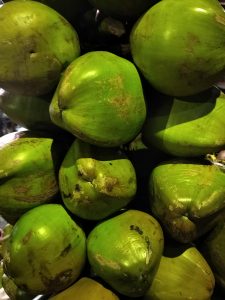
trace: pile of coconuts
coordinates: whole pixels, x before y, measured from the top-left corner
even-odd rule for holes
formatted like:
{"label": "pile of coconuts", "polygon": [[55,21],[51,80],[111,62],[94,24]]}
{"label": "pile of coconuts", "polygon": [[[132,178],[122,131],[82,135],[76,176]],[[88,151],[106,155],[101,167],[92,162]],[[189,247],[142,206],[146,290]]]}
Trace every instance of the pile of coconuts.
{"label": "pile of coconuts", "polygon": [[0,2],[0,111],[25,129],[0,136],[0,214],[8,224],[1,229],[0,242],[0,292],[12,300],[50,299],[55,300],[114,300],[118,299],[161,300],[221,300],[225,298],[225,98],[224,90],[225,72],[225,11],[219,0],[73,0],[12,0]]}

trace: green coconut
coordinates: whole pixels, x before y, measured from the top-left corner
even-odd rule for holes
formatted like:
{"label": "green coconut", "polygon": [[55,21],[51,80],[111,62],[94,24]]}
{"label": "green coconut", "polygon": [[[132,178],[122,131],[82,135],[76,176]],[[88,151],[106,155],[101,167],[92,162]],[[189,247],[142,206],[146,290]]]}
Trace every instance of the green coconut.
{"label": "green coconut", "polygon": [[192,242],[213,228],[219,218],[225,207],[225,172],[216,165],[201,164],[200,162],[194,162],[181,160],[173,161],[173,160],[162,163],[155,167],[150,175],[149,182],[149,199],[151,208],[154,215],[163,225],[164,228],[172,238],[182,243],[187,243]]}
{"label": "green coconut", "polygon": [[97,281],[91,278],[85,277],[83,277],[80,279],[68,288],[57,294],[49,298],[49,300],[67,300],[71,299],[76,300],[85,300],[89,299],[94,300],[119,300],[119,297],[114,293],[105,287]]}
{"label": "green coconut", "polygon": [[105,281],[115,290],[121,294],[130,297],[139,297],[144,295],[147,291],[151,283],[158,268],[164,245],[164,239],[161,227],[154,217],[144,212],[136,210],[129,210],[106,220],[95,227],[90,233],[87,240],[87,252],[89,262],[94,273]]}
{"label": "green coconut", "polygon": [[80,52],[80,47],[78,37],[76,31],[66,19],[52,8],[36,1],[24,1],[11,1],[4,4],[0,9],[0,27],[2,28],[0,39],[0,87],[14,93],[30,95],[43,95],[53,90],[59,81],[62,72],[69,63],[79,56]]}
{"label": "green coconut", "polygon": [[111,147],[115,147],[128,142],[134,138],[138,134],[142,127],[146,116],[146,109],[140,77],[133,63],[112,53],[105,51],[94,51],[85,54],[74,60],[66,69],[58,85],[50,106],[50,117],[55,124],[65,129],[82,140],[98,146]]}
{"label": "green coconut", "polygon": [[13,222],[27,210],[44,203],[51,202],[55,198],[59,191],[58,180],[58,172],[64,153],[64,147],[57,139],[50,136],[35,132],[24,131],[24,132],[11,133],[0,138],[0,213],[9,223]]}
{"label": "green coconut", "polygon": [[210,300],[215,287],[215,280],[214,275],[209,265],[197,248],[193,246],[187,246],[186,249],[179,244],[170,245],[166,244],[166,250],[161,258],[159,267],[151,285],[149,289],[143,298],[143,300],[185,300],[189,299],[196,300]]}
{"label": "green coconut", "polygon": [[209,88],[224,76],[225,72],[225,55],[224,51],[225,43],[225,13],[218,0],[188,0],[180,1],[168,0],[166,1],[160,1],[149,9],[136,23],[133,28],[130,37],[131,51],[133,59],[140,71],[152,86],[162,93],[174,96],[186,96],[195,94]]}
{"label": "green coconut", "polygon": [[176,98],[167,96],[157,93],[152,94],[152,102],[149,101],[151,106],[145,123],[142,130],[142,135],[144,143],[151,148],[152,145],[165,152],[171,155],[177,156],[190,157],[205,155],[209,153],[217,152],[225,147],[225,133],[224,129],[225,125],[225,94],[216,88],[212,88],[210,89],[190,97],[180,97]]}
{"label": "green coconut", "polygon": [[58,204],[45,204],[34,208],[23,215],[16,223],[13,228],[3,260],[5,273],[11,278],[18,288],[32,295],[47,294],[63,290],[77,280],[84,266],[86,258],[86,238],[83,231],[71,218],[63,207]]}
{"label": "green coconut", "polygon": [[137,189],[135,169],[129,159],[117,149],[113,149],[103,148],[91,145],[76,139],[70,148],[61,165],[59,172],[59,186],[63,201],[67,208],[76,215],[82,218],[90,220],[99,220],[104,218],[124,207],[134,198]]}

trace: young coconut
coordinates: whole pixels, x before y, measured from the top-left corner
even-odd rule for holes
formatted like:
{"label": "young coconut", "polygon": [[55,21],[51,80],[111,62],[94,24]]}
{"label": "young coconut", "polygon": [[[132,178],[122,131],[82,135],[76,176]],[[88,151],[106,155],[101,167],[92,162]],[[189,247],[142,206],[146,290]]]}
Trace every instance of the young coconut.
{"label": "young coconut", "polygon": [[114,289],[121,294],[130,297],[139,297],[145,294],[151,284],[159,265],[163,250],[164,244],[164,237],[161,227],[155,218],[144,212],[136,210],[128,210],[97,225],[90,233],[87,240],[87,249],[88,259],[94,274],[100,277]]}
{"label": "young coconut", "polygon": [[137,187],[135,170],[131,162],[119,149],[111,148],[104,148],[91,145],[80,140],[77,138],[70,148],[61,165],[59,172],[59,187],[65,206],[74,214],[82,218],[90,220],[99,220],[104,218],[126,206],[135,196]]}
{"label": "young coconut", "polygon": [[150,174],[149,183],[149,201],[154,216],[161,221],[165,229],[172,238],[182,243],[187,243],[192,242],[204,234],[211,230],[218,220],[225,207],[225,172],[216,165],[208,165],[198,162],[179,160],[175,160],[167,161],[156,166]]}
{"label": "young coconut", "polygon": [[26,211],[41,204],[47,203],[53,200],[59,191],[57,174],[65,151],[65,145],[62,145],[61,141],[48,134],[42,132],[28,131],[22,131],[18,132],[14,132],[0,137],[0,213],[8,223],[13,223]]}
{"label": "young coconut", "polygon": [[105,51],[94,51],[85,54],[74,60],[66,69],[59,83],[50,105],[50,117],[55,124],[65,129],[82,140],[94,145],[108,147],[115,147],[127,143],[137,136],[143,125],[146,115],[146,109],[142,86],[140,77],[133,63],[112,53]]}
{"label": "young coconut", "polygon": [[23,215],[15,224],[7,243],[7,248],[4,254],[3,261],[5,273],[11,278],[18,288],[32,295],[47,294],[51,294],[64,289],[77,280],[84,266],[86,258],[86,238],[83,231],[71,218],[63,207],[58,204],[44,204],[32,209]]}
{"label": "young coconut", "polygon": [[170,245],[166,244],[166,250],[161,258],[159,267],[157,272],[149,289],[143,298],[143,300],[185,300],[189,299],[196,300],[210,300],[214,290],[215,284],[215,280],[214,275],[208,263],[197,249],[196,247],[187,245],[185,248],[183,245],[179,244]]}
{"label": "young coconut", "polygon": [[131,51],[133,59],[138,68],[151,85],[164,94],[172,96],[184,96],[193,95],[209,88],[223,77],[225,73],[225,55],[224,51],[225,39],[225,13],[223,8],[217,0],[190,0],[180,1],[168,0],[166,1],[160,1],[141,16],[134,26],[131,33],[130,38]]}
{"label": "young coconut", "polygon": [[53,9],[48,6],[36,1],[11,1],[4,4],[0,9],[0,26],[1,30],[0,41],[0,86],[4,89],[16,93],[24,95],[43,95],[53,90],[59,81],[62,72],[67,65],[80,55],[80,46],[77,32],[65,18]]}

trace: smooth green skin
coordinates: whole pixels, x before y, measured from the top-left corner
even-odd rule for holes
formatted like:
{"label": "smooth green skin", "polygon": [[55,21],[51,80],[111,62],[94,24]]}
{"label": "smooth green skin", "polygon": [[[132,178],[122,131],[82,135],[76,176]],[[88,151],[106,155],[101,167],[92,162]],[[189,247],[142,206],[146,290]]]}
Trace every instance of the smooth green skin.
{"label": "smooth green skin", "polygon": [[61,205],[55,204],[45,204],[30,210],[21,217],[14,226],[10,239],[8,250],[4,258],[4,267],[6,275],[13,279],[14,283],[23,290],[33,295],[53,293],[64,289],[74,282],[79,276],[84,266],[86,258],[86,238],[83,231],[70,217],[66,211]]}
{"label": "smooth green skin", "polygon": [[51,95],[45,96],[28,96],[18,95],[7,92],[0,96],[0,108],[13,122],[22,126],[30,130],[34,130],[57,131],[62,131],[59,127],[52,123],[49,114],[49,107],[51,99]]}
{"label": "smooth green skin", "polygon": [[216,166],[212,165],[193,164],[187,161],[170,161],[160,164],[154,168],[150,176],[149,183],[149,196],[151,209],[155,217],[161,221],[165,229],[172,238],[182,243],[186,243],[194,241],[212,228],[215,224],[220,214],[225,206],[225,173]]}
{"label": "smooth green skin", "polygon": [[225,147],[225,117],[225,95],[223,92],[219,93],[217,89],[213,88],[194,96],[179,98],[174,98],[159,94],[155,96],[155,102],[158,102],[147,118],[142,130],[142,134],[144,142],[149,148],[152,145],[169,154],[176,156],[191,157],[204,155],[208,153],[212,153],[217,152]]}
{"label": "smooth green skin", "polygon": [[207,235],[205,240],[203,240],[200,246],[200,250],[210,265],[214,273],[217,284],[220,285],[225,291],[225,250],[224,252],[225,246],[225,216],[223,216],[223,218],[219,220],[214,229]]}
{"label": "smooth green skin", "polygon": [[143,300],[185,300],[189,299],[196,300],[210,300],[215,286],[215,279],[212,271],[207,262],[198,250],[194,247],[189,247],[187,250],[183,251],[180,255],[173,257],[162,256],[158,270],[149,289],[143,298]]}
{"label": "smooth green skin", "polygon": [[147,10],[149,9],[149,7],[153,5],[156,1],[152,0],[121,0],[123,1],[115,0],[89,0],[90,3],[105,14],[110,16],[113,17],[125,20],[128,19],[135,19]]}
{"label": "smooth green skin", "polygon": [[11,133],[0,138],[0,214],[10,223],[19,217],[23,213],[29,209],[44,203],[49,202],[55,197],[59,190],[57,175],[58,169],[62,159],[59,147],[52,137],[44,137],[43,135],[33,132],[21,132],[17,133]]}
{"label": "smooth green skin", "polygon": [[117,216],[106,220],[95,227],[90,233],[87,240],[87,249],[88,259],[92,269],[95,274],[100,277],[118,292],[125,296],[134,297],[143,296],[148,289],[158,268],[164,245],[164,239],[161,227],[154,217],[144,212],[136,210],[129,210]]}
{"label": "smooth green skin", "polygon": [[82,55],[71,63],[64,73],[60,81],[50,105],[50,117],[55,124],[65,129],[82,140],[98,146],[111,147],[118,146],[131,140],[140,132],[146,116],[146,109],[140,77],[133,63],[112,53],[104,51],[94,51]]}
{"label": "smooth green skin", "polygon": [[165,94],[173,96],[184,96],[193,95],[210,87],[223,77],[225,70],[225,55],[224,51],[225,43],[225,14],[223,9],[217,0],[206,1],[204,0],[189,0],[181,1],[168,0],[161,1],[152,7],[137,21],[132,30],[130,37],[131,51],[133,59],[135,63],[149,83],[159,91]]}
{"label": "smooth green skin", "polygon": [[9,91],[25,95],[43,95],[53,90],[59,81],[62,72],[70,62],[80,55],[80,47],[78,37],[75,30],[61,15],[51,8],[41,3],[34,1],[11,1],[4,4],[0,9],[0,27],[5,29],[1,31],[0,42],[0,87]]}
{"label": "smooth green skin", "polygon": [[99,148],[76,139],[66,155],[59,171],[59,186],[63,201],[66,207],[74,214],[82,218],[90,220],[99,220],[104,218],[126,206],[135,196],[137,187],[135,170],[130,160],[118,153],[118,149]]}

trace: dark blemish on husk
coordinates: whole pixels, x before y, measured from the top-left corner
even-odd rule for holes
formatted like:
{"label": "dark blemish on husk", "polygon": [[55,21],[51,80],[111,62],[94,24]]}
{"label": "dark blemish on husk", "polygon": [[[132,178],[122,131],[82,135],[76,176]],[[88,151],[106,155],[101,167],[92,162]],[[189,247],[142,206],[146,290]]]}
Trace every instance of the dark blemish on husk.
{"label": "dark blemish on husk", "polygon": [[23,237],[22,242],[24,245],[28,243],[32,235],[32,231],[30,231]]}
{"label": "dark blemish on husk", "polygon": [[83,174],[79,169],[78,171],[78,176],[82,177],[83,175]]}
{"label": "dark blemish on husk", "polygon": [[67,194],[63,192],[62,193],[64,199],[67,198],[71,198],[72,196],[72,194],[71,193]]}
{"label": "dark blemish on husk", "polygon": [[27,254],[27,261],[30,267],[31,273],[32,271],[32,276],[35,277],[36,275],[35,260],[35,255],[32,250],[33,249],[29,249],[28,253]]}
{"label": "dark blemish on husk", "polygon": [[147,248],[150,249],[151,249],[151,244],[148,236],[145,236],[144,238],[147,245]]}
{"label": "dark blemish on husk", "polygon": [[135,231],[139,234],[142,235],[143,233],[143,232],[138,226],[134,225],[130,225],[130,230],[134,230]]}
{"label": "dark blemish on husk", "polygon": [[47,275],[42,272],[44,271],[39,272],[40,277],[42,282],[49,292],[50,291],[54,291],[57,286],[58,291],[59,290],[63,287],[68,283],[71,281],[71,277],[73,272],[72,269],[68,269],[68,270],[63,271],[57,275],[56,276],[55,278],[50,278],[46,276]]}
{"label": "dark blemish on husk", "polygon": [[61,257],[65,257],[71,249],[72,247],[70,243],[69,245],[64,248],[60,254]]}
{"label": "dark blemish on husk", "polygon": [[75,187],[75,191],[80,192],[81,190],[81,188],[79,184],[76,184]]}
{"label": "dark blemish on husk", "polygon": [[129,184],[133,183],[134,180],[131,176],[128,181]]}
{"label": "dark blemish on husk", "polygon": [[148,273],[147,273],[143,271],[142,271],[141,275],[140,273],[139,281],[144,284],[149,282],[148,277]]}
{"label": "dark blemish on husk", "polygon": [[119,184],[118,179],[114,177],[106,177],[105,182],[104,189],[106,193],[108,193],[112,192],[113,188],[117,185]]}
{"label": "dark blemish on husk", "polygon": [[74,228],[74,226],[73,224],[71,228],[73,232],[74,230],[76,233],[77,229],[75,226]]}
{"label": "dark blemish on husk", "polygon": [[112,165],[111,161],[110,163],[109,161],[109,165]]}
{"label": "dark blemish on husk", "polygon": [[114,185],[114,183],[112,182],[107,182],[106,185],[106,191],[108,192],[112,192]]}
{"label": "dark blemish on husk", "polygon": [[26,284],[22,284],[18,286],[19,288],[25,292],[29,292],[28,286]]}

